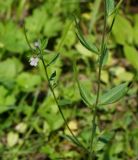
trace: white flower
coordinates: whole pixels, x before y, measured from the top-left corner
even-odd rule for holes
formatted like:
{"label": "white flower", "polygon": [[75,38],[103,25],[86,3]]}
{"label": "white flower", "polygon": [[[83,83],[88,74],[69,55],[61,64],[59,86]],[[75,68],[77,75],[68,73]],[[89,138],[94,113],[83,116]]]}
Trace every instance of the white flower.
{"label": "white flower", "polygon": [[31,57],[29,61],[31,66],[35,66],[36,67],[38,63],[39,60],[38,57]]}
{"label": "white flower", "polygon": [[40,44],[39,46],[39,42],[36,41],[34,44],[35,47],[38,48],[39,48]]}

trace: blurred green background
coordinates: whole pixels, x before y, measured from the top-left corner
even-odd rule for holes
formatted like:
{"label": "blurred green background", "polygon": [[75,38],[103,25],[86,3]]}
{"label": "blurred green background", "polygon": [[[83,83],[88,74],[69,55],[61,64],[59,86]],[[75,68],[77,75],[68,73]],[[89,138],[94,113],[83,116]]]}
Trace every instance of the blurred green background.
{"label": "blurred green background", "polygon": [[[66,160],[78,160],[82,159],[86,160],[86,155],[66,138],[64,134],[69,134],[51,94],[44,74],[44,70],[40,61],[38,67],[31,67],[29,63],[29,59],[32,55],[26,42],[23,30],[23,25],[25,25],[31,46],[40,39],[50,38],[48,44],[45,57],[47,61],[57,52],[61,53],[59,59],[53,64],[49,70],[49,74],[56,70],[57,74],[56,79],[57,86],[55,89],[56,95],[63,98],[67,103],[62,109],[71,129],[79,138],[83,143],[87,143],[89,139],[91,123],[91,113],[89,108],[87,108],[81,100],[77,86],[73,77],[73,73],[72,62],[75,55],[78,60],[79,78],[87,88],[96,94],[97,76],[97,61],[96,57],[82,46],[78,40],[75,33],[75,25],[71,16],[74,14],[80,19],[80,26],[84,35],[89,42],[94,43],[98,46],[100,45],[103,26],[103,0],[1,0],[0,3],[0,159],[5,160],[54,160],[61,157]],[[138,88],[137,81],[135,81],[129,91],[125,98],[114,104],[98,108],[99,120],[99,126],[96,134],[108,140],[108,144],[100,141],[94,145],[94,149],[97,154],[97,160],[138,160]],[[110,51],[107,62],[102,73],[101,82],[102,80],[102,90],[105,91],[110,88],[123,82],[131,81],[138,69],[138,0],[124,0],[120,8],[112,31],[110,37],[108,47]],[[112,16],[108,20],[108,24],[110,24]]]}

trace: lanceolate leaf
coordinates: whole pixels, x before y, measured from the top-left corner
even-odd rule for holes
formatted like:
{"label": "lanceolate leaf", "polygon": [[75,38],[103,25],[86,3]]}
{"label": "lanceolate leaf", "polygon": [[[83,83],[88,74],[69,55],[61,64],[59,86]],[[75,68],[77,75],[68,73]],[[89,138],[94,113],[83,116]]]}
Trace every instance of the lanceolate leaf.
{"label": "lanceolate leaf", "polygon": [[106,12],[107,16],[111,15],[113,12],[115,8],[114,0],[106,0]]}
{"label": "lanceolate leaf", "polygon": [[56,71],[54,71],[51,75],[49,79],[50,81],[54,80],[54,79],[56,76]]}
{"label": "lanceolate leaf", "polygon": [[83,101],[87,106],[91,106],[93,103],[93,98],[95,97],[92,97],[91,93],[89,91],[82,83],[78,83],[78,85],[81,97]]}
{"label": "lanceolate leaf", "polygon": [[98,54],[98,49],[96,48],[97,47],[92,44],[90,46],[88,43],[81,33],[82,32],[79,32],[77,33],[76,34],[81,44],[90,51],[95,52],[93,53]]}
{"label": "lanceolate leaf", "polygon": [[84,37],[77,22],[75,18],[75,22],[76,24],[77,30],[76,34],[81,44],[90,51],[96,54],[99,54],[98,51],[97,47],[93,44],[89,44]]}
{"label": "lanceolate leaf", "polygon": [[113,103],[118,101],[119,100],[127,93],[128,89],[128,83],[123,83],[111,89],[101,96],[99,100],[99,105],[105,105]]}
{"label": "lanceolate leaf", "polygon": [[70,100],[66,99],[62,99],[58,101],[59,105],[62,106],[70,105],[72,102]]}
{"label": "lanceolate leaf", "polygon": [[55,55],[52,59],[47,65],[47,67],[54,63],[56,61],[60,54],[59,53]]}
{"label": "lanceolate leaf", "polygon": [[108,57],[107,58],[108,54],[108,50],[106,45],[104,45],[102,54],[101,54],[99,62],[100,63],[100,67],[101,67],[105,64]]}
{"label": "lanceolate leaf", "polygon": [[113,18],[110,26],[109,29],[108,33],[110,33],[111,32],[114,25],[115,21],[118,11],[116,10],[115,10]]}
{"label": "lanceolate leaf", "polygon": [[44,39],[41,43],[41,46],[43,50],[47,47],[48,41],[48,39]]}
{"label": "lanceolate leaf", "polygon": [[90,107],[91,106],[93,105],[95,100],[91,93],[90,92],[83,84],[79,82],[78,78],[77,67],[76,69],[76,64],[75,61],[73,66],[75,77],[79,90],[81,98],[86,105]]}
{"label": "lanceolate leaf", "polygon": [[68,140],[69,140],[78,146],[81,147],[83,146],[80,146],[80,145],[77,140],[73,137],[69,135],[64,135],[64,137]]}

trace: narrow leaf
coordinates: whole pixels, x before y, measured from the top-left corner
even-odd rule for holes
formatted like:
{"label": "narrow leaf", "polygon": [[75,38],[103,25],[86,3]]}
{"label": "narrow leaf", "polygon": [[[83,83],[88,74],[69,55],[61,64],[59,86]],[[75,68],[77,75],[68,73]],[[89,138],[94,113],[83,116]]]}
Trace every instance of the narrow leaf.
{"label": "narrow leaf", "polygon": [[98,139],[100,141],[106,144],[110,142],[114,135],[114,132],[110,132],[110,133],[105,131]]}
{"label": "narrow leaf", "polygon": [[91,94],[87,88],[81,83],[78,83],[78,86],[81,97],[83,101],[86,105],[90,107],[93,103],[93,98]]}
{"label": "narrow leaf", "polygon": [[54,63],[55,63],[55,62],[58,58],[60,54],[61,53],[59,53],[55,55],[52,59],[47,65],[47,67]]}
{"label": "narrow leaf", "polygon": [[110,33],[111,32],[115,22],[117,14],[118,14],[118,10],[115,10],[115,12],[110,26],[109,29],[108,33]]}
{"label": "narrow leaf", "polygon": [[76,18],[75,17],[75,22],[77,29],[77,30],[76,34],[81,44],[90,51],[96,53],[94,54],[99,54],[98,51],[97,47],[93,44],[89,44],[84,37],[77,22]]}
{"label": "narrow leaf", "polygon": [[99,105],[105,105],[117,102],[119,100],[127,93],[128,89],[128,83],[123,83],[111,89],[107,92],[102,95],[99,100]]}
{"label": "narrow leaf", "polygon": [[105,64],[108,57],[107,58],[108,54],[108,50],[106,45],[104,45],[102,54],[101,54],[99,62],[100,63],[100,67],[101,67]]}
{"label": "narrow leaf", "polygon": [[106,12],[107,16],[110,16],[113,12],[115,8],[114,0],[106,0]]}
{"label": "narrow leaf", "polygon": [[43,50],[47,47],[48,41],[48,39],[46,39],[41,42],[41,46]]}
{"label": "narrow leaf", "polygon": [[75,78],[78,86],[81,98],[86,105],[90,107],[90,105],[91,107],[94,102],[94,98],[89,91],[83,84],[79,82],[78,77],[77,69],[76,66],[76,62],[74,62],[73,66]]}
{"label": "narrow leaf", "polygon": [[76,34],[81,44],[90,51],[96,53],[94,54],[98,54],[98,48],[97,50],[96,46],[92,45],[94,44],[89,45],[85,38],[84,39],[83,35],[79,32],[77,33]]}
{"label": "narrow leaf", "polygon": [[56,76],[56,71],[54,71],[51,75],[49,79],[50,81],[54,80],[54,79]]}
{"label": "narrow leaf", "polygon": [[77,142],[75,138],[69,135],[64,135],[64,137],[78,146],[82,147],[83,146],[79,146],[81,145]]}
{"label": "narrow leaf", "polygon": [[62,99],[58,101],[59,105],[62,106],[70,105],[71,103],[71,101],[67,99]]}

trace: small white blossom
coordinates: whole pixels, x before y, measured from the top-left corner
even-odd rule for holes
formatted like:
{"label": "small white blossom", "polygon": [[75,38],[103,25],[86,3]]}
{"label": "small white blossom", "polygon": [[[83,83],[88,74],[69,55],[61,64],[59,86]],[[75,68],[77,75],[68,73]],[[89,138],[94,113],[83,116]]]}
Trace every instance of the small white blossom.
{"label": "small white blossom", "polygon": [[39,42],[36,41],[34,44],[35,47],[38,48],[39,48]]}
{"label": "small white blossom", "polygon": [[31,66],[35,66],[36,67],[38,63],[39,60],[38,57],[31,57],[29,61]]}

